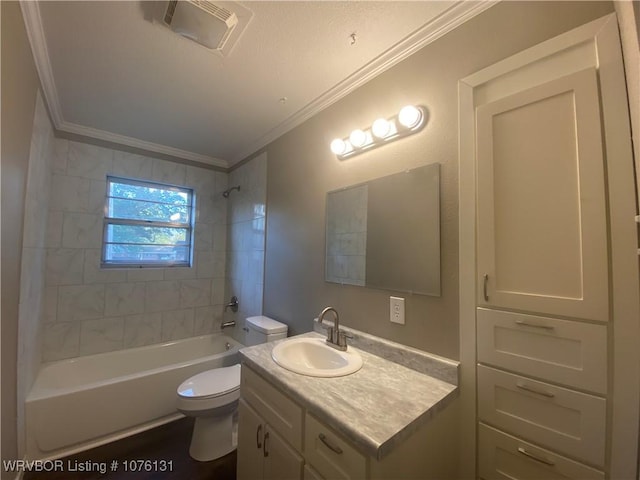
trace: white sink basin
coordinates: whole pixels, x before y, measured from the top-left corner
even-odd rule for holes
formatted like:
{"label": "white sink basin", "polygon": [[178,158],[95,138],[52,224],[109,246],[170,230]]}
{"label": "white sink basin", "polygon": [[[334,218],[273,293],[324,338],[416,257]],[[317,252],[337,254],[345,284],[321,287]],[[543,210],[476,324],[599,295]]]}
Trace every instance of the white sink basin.
{"label": "white sink basin", "polygon": [[272,358],[281,367],[299,374],[317,377],[336,377],[348,375],[357,372],[362,366],[363,362],[361,356],[350,348],[343,352],[326,345],[325,339],[301,337],[284,341],[275,346],[272,352]]}

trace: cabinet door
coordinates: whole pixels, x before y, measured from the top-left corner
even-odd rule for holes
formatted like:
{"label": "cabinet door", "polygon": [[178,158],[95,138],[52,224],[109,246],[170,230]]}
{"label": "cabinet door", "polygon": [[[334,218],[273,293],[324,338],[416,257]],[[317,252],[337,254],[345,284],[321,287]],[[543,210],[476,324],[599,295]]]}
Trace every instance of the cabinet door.
{"label": "cabinet door", "polygon": [[301,407],[271,384],[245,365],[242,365],[241,388],[242,396],[268,424],[275,428],[283,438],[300,451],[302,450],[302,434],[303,412]]}
{"label": "cabinet door", "polygon": [[238,438],[237,457],[237,480],[254,480],[263,478],[263,444],[266,425],[258,414],[242,399],[240,399],[239,406]]}
{"label": "cabinet door", "polygon": [[593,67],[522,91],[480,106],[476,109],[478,178],[478,303],[524,311],[606,321],[609,314],[608,298],[607,239],[604,181],[604,168],[597,74]]}
{"label": "cabinet door", "polygon": [[272,427],[268,425],[265,433],[264,442],[264,474],[263,478],[266,480],[301,480],[303,477],[303,472],[304,460],[293,448],[289,446],[277,432]]}

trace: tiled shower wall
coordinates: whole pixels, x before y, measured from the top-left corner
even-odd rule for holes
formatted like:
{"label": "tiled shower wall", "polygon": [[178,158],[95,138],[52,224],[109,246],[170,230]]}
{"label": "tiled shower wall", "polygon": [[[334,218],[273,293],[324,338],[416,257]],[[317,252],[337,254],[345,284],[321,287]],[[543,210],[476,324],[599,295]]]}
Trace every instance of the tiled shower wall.
{"label": "tiled shower wall", "polygon": [[[52,170],[51,162],[54,142],[53,131],[42,97],[38,91],[35,110],[30,150],[26,189],[23,242],[21,266],[21,280],[19,306],[18,372],[18,418],[20,422],[24,415],[24,399],[36,376],[41,360],[40,337],[40,319],[42,314],[45,288],[44,278],[46,251],[46,229]],[[19,436],[23,433],[19,428]]]}
{"label": "tiled shower wall", "polygon": [[[42,360],[48,361],[151,344],[203,334],[219,330],[224,300],[227,228],[226,224],[227,202],[220,193],[227,188],[227,174],[168,161],[56,138],[48,222],[46,232],[45,302],[42,321],[43,335]],[[107,174],[195,188],[197,210],[193,267],[188,268],[101,269],[100,264]]]}
{"label": "tiled shower wall", "polygon": [[229,227],[228,234],[228,268],[227,301],[233,294],[239,298],[239,308],[237,313],[226,312],[225,319],[235,319],[237,324],[234,330],[234,337],[242,343],[244,339],[244,322],[247,317],[262,314],[264,279],[266,196],[267,157],[264,153],[231,172],[229,176],[229,187],[240,186],[240,191],[230,191],[228,210]]}

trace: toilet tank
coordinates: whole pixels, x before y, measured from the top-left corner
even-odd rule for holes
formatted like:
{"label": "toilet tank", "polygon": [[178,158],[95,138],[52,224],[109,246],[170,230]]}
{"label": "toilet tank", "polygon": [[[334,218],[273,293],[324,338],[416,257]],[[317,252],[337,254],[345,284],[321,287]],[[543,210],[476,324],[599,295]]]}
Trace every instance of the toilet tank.
{"label": "toilet tank", "polygon": [[254,316],[246,318],[246,326],[248,330],[245,339],[246,346],[250,346],[286,338],[288,329],[287,325],[265,316]]}

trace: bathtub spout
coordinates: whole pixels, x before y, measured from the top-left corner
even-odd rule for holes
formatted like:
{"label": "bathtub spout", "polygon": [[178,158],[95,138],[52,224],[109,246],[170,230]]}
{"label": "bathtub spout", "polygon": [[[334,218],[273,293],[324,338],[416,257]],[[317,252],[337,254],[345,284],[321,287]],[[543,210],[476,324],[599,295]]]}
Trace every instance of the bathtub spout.
{"label": "bathtub spout", "polygon": [[222,330],[227,327],[235,327],[236,323],[235,320],[231,320],[231,321],[222,322],[221,325],[221,330]]}

